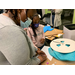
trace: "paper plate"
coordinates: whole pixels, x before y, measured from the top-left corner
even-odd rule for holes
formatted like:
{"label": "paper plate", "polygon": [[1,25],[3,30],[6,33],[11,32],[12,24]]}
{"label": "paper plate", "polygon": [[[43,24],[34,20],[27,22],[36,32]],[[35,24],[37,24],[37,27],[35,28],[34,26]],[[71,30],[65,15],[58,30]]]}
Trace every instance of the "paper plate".
{"label": "paper plate", "polygon": [[65,53],[69,53],[75,51],[75,41],[74,41],[70,39],[62,38],[57,39],[53,40],[50,44],[50,47],[54,50],[58,52]]}

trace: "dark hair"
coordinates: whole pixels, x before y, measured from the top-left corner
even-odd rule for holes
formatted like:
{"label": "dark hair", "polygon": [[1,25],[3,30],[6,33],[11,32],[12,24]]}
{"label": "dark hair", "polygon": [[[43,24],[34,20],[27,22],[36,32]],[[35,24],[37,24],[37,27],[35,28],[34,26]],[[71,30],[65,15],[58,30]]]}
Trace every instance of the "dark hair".
{"label": "dark hair", "polygon": [[12,15],[13,13],[12,19],[19,27],[20,25],[20,24],[17,18],[18,18],[18,13],[21,13],[23,9],[4,9],[7,11],[5,13],[11,12]]}
{"label": "dark hair", "polygon": [[28,13],[29,9],[26,9],[26,15]]}
{"label": "dark hair", "polygon": [[30,18],[31,19],[34,14],[37,13],[36,9],[26,9],[26,16]]}
{"label": "dark hair", "polygon": [[33,23],[33,18],[39,15],[37,13],[33,15],[32,19],[32,23],[31,27],[34,33],[35,38],[37,35],[35,31],[35,29]]}
{"label": "dark hair", "polygon": [[[22,9],[5,9],[7,14],[8,10],[9,11],[12,13],[14,18],[16,19],[18,16],[18,12],[19,12],[21,13]],[[19,11],[18,11],[18,10],[19,10]]]}

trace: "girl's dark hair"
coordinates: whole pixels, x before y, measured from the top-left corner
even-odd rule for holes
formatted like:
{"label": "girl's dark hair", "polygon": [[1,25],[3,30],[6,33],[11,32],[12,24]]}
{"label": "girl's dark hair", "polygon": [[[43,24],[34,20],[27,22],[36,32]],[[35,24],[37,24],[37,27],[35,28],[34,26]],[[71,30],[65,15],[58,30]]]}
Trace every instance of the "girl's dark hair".
{"label": "girl's dark hair", "polygon": [[33,24],[33,18],[39,15],[37,13],[33,15],[32,20],[31,27],[34,33],[34,37],[38,36],[37,35],[35,31],[35,28]]}

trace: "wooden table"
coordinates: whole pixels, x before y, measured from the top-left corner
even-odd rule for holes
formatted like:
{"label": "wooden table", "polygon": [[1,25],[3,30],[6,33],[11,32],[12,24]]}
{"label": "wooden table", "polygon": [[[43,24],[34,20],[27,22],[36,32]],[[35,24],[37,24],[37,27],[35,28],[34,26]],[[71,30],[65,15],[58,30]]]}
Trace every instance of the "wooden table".
{"label": "wooden table", "polygon": [[61,61],[54,58],[52,58],[51,62],[47,57],[47,61],[46,59],[43,63],[40,64],[43,65],[75,65],[75,61]]}
{"label": "wooden table", "polygon": [[[45,36],[49,38],[46,39],[53,40],[58,34],[62,34],[63,36],[63,30],[57,29],[55,28],[51,31],[49,31],[45,32]],[[59,35],[58,37],[60,37]]]}

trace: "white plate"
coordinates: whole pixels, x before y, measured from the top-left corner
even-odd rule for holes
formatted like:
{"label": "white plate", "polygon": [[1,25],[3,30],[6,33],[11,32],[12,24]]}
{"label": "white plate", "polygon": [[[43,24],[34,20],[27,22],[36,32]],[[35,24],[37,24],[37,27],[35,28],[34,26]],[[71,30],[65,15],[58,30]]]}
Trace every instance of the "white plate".
{"label": "white plate", "polygon": [[[50,45],[52,49],[58,52],[65,53],[69,53],[75,51],[75,41],[74,41],[70,39],[62,38],[58,38],[60,39],[56,39],[51,42]],[[61,41],[64,41],[64,43],[61,43]],[[56,45],[61,45],[59,47]],[[71,46],[66,46],[69,45]]]}

